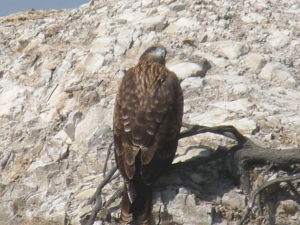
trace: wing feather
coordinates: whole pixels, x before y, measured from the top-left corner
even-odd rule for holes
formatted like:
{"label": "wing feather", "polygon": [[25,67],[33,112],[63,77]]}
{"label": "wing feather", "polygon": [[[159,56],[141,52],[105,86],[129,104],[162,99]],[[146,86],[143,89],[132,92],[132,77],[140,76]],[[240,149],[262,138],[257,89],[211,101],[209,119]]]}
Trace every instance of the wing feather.
{"label": "wing feather", "polygon": [[[183,100],[179,80],[175,74],[159,64],[155,65],[151,65],[151,70],[141,68],[137,69],[133,68],[127,71],[120,86],[116,101],[114,120],[114,135],[117,161],[120,172],[126,181],[131,180],[136,172],[135,167],[136,158],[140,150],[140,163],[141,164],[140,173],[143,179],[149,183],[153,182],[160,176],[164,169],[165,161],[168,165],[172,162],[177,146],[179,132],[181,127]],[[150,71],[154,73],[158,71],[164,75],[164,79],[155,82],[151,89],[146,89],[141,85],[149,85],[144,79],[143,82],[139,80],[141,76],[151,76],[148,74],[143,74],[139,71]]]}

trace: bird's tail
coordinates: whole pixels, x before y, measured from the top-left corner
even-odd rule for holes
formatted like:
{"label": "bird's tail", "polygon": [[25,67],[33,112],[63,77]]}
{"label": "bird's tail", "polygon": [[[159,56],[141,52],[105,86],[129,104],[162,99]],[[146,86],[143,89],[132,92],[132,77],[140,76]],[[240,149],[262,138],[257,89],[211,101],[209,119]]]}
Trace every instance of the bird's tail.
{"label": "bird's tail", "polygon": [[120,224],[124,224],[145,225],[150,225],[150,218],[152,207],[152,192],[153,188],[152,185],[148,186],[148,185],[143,184],[137,187],[135,187],[131,184],[125,184],[123,195],[121,210],[121,213]]}

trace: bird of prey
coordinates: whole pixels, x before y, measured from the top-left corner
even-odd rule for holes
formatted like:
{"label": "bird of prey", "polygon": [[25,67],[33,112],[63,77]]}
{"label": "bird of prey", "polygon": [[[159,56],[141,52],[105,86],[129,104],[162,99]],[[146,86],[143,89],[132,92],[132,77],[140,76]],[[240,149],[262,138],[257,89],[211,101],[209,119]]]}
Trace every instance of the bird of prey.
{"label": "bird of prey", "polygon": [[123,197],[121,205],[121,213],[120,224],[150,224],[150,217],[152,209],[152,197],[153,185],[172,162],[177,148],[183,113],[183,96],[179,81],[175,73],[168,70],[165,66],[166,48],[160,45],[154,45],[146,50],[140,57],[137,65],[126,72],[121,83],[117,94],[114,115],[114,133],[115,155],[118,168],[124,180],[124,186]]}

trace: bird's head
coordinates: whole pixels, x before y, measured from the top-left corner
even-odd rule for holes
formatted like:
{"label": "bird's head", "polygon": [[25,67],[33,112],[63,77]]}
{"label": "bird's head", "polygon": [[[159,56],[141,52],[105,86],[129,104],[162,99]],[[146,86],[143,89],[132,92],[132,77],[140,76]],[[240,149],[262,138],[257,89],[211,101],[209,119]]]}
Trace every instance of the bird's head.
{"label": "bird's head", "polygon": [[165,65],[165,59],[167,52],[166,48],[161,45],[154,45],[145,50],[144,52],[140,57],[139,62],[146,60],[146,61],[157,62],[163,65]]}

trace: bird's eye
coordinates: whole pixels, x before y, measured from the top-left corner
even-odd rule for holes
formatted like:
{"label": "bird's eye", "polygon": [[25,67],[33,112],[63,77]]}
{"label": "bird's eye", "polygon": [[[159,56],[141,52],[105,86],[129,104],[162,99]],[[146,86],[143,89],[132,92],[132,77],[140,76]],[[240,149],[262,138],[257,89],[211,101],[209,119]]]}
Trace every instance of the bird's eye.
{"label": "bird's eye", "polygon": [[153,47],[152,46],[151,51],[155,51],[155,49],[157,48]]}

